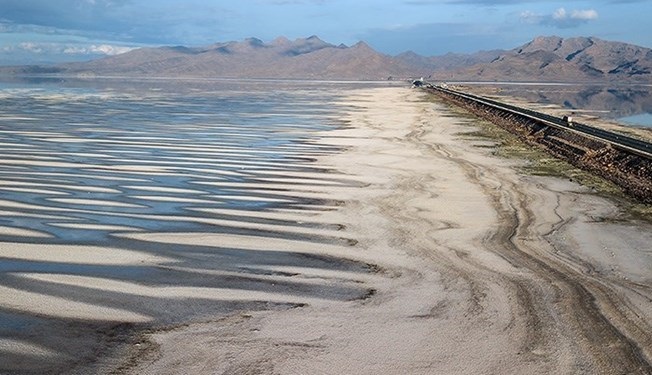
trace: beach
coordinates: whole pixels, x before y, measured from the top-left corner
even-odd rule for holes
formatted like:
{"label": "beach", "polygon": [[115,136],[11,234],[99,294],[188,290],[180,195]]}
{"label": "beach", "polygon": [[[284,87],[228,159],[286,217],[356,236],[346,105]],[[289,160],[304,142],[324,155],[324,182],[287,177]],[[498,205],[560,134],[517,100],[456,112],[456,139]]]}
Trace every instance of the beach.
{"label": "beach", "polygon": [[[80,220],[99,203],[65,191],[75,188],[60,175],[39,183],[11,184],[12,191],[52,195],[46,202],[0,201],[4,217],[28,219],[37,215],[81,238],[90,231],[106,232],[106,239],[90,244],[57,241],[49,231],[0,224],[0,257],[5,264],[0,285],[0,315],[25,329],[6,328],[0,339],[0,352],[7,358],[0,373],[233,374],[490,374],[557,373],[592,374],[651,373],[652,364],[652,224],[625,217],[613,202],[570,180],[527,175],[520,171],[521,160],[494,156],[492,141],[465,135],[476,131],[476,119],[463,116],[419,90],[392,86],[349,89],[335,99],[340,112],[337,129],[313,129],[315,136],[291,150],[293,161],[274,161],[233,147],[193,148],[183,174],[173,167],[177,161],[82,166],[85,171],[120,171],[121,187],[105,186],[102,214],[116,219],[99,222]],[[142,177],[151,174],[190,179],[192,188],[154,184]],[[67,161],[49,159],[48,154],[25,155],[19,165],[66,166]],[[171,204],[184,204],[164,215],[141,213],[139,206]],[[164,143],[172,149],[184,148],[173,139],[143,137],[142,142]],[[231,169],[201,166],[207,154]],[[128,201],[111,200],[111,189],[129,191]],[[228,199],[240,201],[238,206],[220,206],[213,202]],[[248,173],[251,179],[229,178]],[[253,200],[263,209],[245,205]]]}

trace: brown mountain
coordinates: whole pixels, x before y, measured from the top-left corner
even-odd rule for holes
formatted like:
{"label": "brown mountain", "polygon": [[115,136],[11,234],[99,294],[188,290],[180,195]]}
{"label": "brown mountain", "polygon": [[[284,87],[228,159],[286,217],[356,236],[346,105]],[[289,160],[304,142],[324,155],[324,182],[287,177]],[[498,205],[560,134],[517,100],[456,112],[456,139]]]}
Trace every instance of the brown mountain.
{"label": "brown mountain", "polygon": [[292,41],[281,37],[267,44],[256,38],[250,38],[240,42],[217,43],[203,48],[171,47],[153,48],[143,48],[119,55],[83,63],[75,63],[60,65],[61,73],[88,76],[106,75],[111,76],[186,77],[254,78],[325,79],[380,80],[391,78],[406,78],[427,74],[432,70],[432,66],[416,66],[404,60],[379,53],[361,41],[350,47],[343,45],[336,46],[323,41],[315,36]]}
{"label": "brown mountain", "polygon": [[563,39],[559,37],[539,37],[522,46],[506,52],[488,63],[481,63],[469,67],[441,72],[435,71],[434,78],[446,80],[517,81],[542,82],[610,82],[618,81],[637,82],[652,82],[652,50],[646,48],[624,43],[607,41],[596,38],[586,37]]}
{"label": "brown mountain", "polygon": [[256,38],[250,38],[240,42],[218,43],[200,48],[174,47],[144,48],[120,55],[83,63],[60,64],[61,73],[89,76],[100,75],[117,76],[197,77],[243,78],[345,79],[358,80],[382,80],[390,78],[403,79],[415,77],[427,77],[434,71],[444,71],[492,61],[506,51],[484,51],[473,54],[447,54],[443,56],[425,57],[412,52],[406,52],[394,57],[378,53],[362,41],[352,46],[336,45],[325,42],[315,36],[290,41],[282,36],[267,44]]}
{"label": "brown mountain", "polygon": [[494,60],[506,52],[503,50],[492,50],[490,51],[482,51],[470,54],[452,53],[448,53],[444,55],[427,57],[419,55],[411,51],[405,52],[396,56],[396,58],[412,66],[424,69],[428,69],[432,72],[441,72],[452,71],[464,67],[469,67],[477,64],[488,63]]}
{"label": "brown mountain", "polygon": [[238,42],[216,43],[208,46],[194,48],[180,47],[142,48],[123,54],[87,62],[45,67],[0,67],[0,75],[44,75],[61,74],[81,76],[173,77],[259,78],[366,80],[404,79],[414,77],[427,77],[433,80],[457,81],[462,80],[498,81],[557,82],[652,82],[652,53],[650,49],[629,44],[584,37],[565,39],[558,37],[539,37],[520,47],[508,51],[502,50],[484,51],[471,54],[450,54],[430,57],[421,56],[413,52],[406,52],[397,56],[390,56],[377,52],[363,42],[351,46],[330,44],[314,36],[291,41],[281,36],[268,44],[254,37]]}

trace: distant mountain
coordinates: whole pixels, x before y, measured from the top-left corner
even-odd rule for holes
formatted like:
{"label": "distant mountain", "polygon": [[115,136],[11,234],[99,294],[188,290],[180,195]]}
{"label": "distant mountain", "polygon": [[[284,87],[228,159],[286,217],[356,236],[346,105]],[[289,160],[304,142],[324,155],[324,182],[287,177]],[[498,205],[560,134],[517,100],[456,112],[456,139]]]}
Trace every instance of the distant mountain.
{"label": "distant mountain", "polygon": [[315,36],[293,40],[280,37],[269,43],[253,38],[238,42],[218,43],[200,48],[175,47],[145,48],[135,50],[127,53],[82,63],[72,63],[59,65],[60,73],[84,76],[122,76],[256,78],[323,79],[370,80],[402,79],[427,75],[432,70],[432,66],[411,64],[407,61],[379,53],[363,42],[359,42],[351,47],[327,43]]}
{"label": "distant mountain", "polygon": [[482,51],[471,54],[448,53],[444,55],[440,56],[425,57],[417,54],[411,51],[405,52],[396,56],[396,58],[409,65],[425,69],[429,69],[433,72],[446,72],[465,67],[469,67],[477,64],[488,63],[494,60],[506,52],[505,50],[493,50],[489,51]]}
{"label": "distant mountain", "polygon": [[481,63],[457,69],[442,71],[434,70],[434,78],[445,80],[469,80],[492,81],[498,80],[540,82],[610,82],[619,81],[648,83],[652,81],[652,50],[646,48],[624,43],[607,41],[596,38],[582,37],[565,39],[553,36],[554,37],[539,37],[520,47],[504,53],[487,63]]}
{"label": "distant mountain", "polygon": [[528,43],[512,50],[483,51],[471,54],[448,54],[441,56],[425,57],[412,52],[391,56],[379,53],[363,42],[351,46],[330,44],[314,36],[292,40],[280,36],[268,44],[256,38],[214,44],[203,47],[175,47],[143,48],[119,55],[107,57],[87,62],[62,64],[54,66],[0,67],[0,75],[44,75],[61,74],[89,77],[97,76],[158,77],[178,78],[186,77],[304,79],[366,80],[403,79],[415,77],[426,77],[432,80],[456,81],[465,80],[490,81],[565,82],[639,82],[652,83],[652,53],[650,49],[620,42],[611,42],[589,37],[563,39],[559,37],[539,37]]}

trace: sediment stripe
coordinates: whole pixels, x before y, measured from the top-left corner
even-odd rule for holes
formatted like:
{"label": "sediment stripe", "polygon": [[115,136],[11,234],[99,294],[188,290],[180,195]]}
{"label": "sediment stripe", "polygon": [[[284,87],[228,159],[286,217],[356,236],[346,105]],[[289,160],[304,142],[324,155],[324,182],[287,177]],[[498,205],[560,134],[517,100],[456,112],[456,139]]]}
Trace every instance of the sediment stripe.
{"label": "sediment stripe", "polygon": [[[227,314],[235,311],[291,307],[360,298],[368,293],[364,281],[370,277],[367,264],[350,260],[351,246],[356,242],[335,219],[320,216],[337,208],[337,192],[362,185],[354,178],[317,163],[317,158],[340,152],[343,148],[320,141],[320,137],[339,124],[330,103],[339,92],[290,89],[280,95],[240,92],[171,96],[168,92],[139,95],[111,93],[90,94],[71,92],[48,94],[31,90],[10,93],[0,90],[4,105],[0,110],[0,317],[0,328],[0,342],[0,372],[18,365],[36,372],[93,355],[117,323],[153,326]],[[262,106],[250,105],[257,99]]]}

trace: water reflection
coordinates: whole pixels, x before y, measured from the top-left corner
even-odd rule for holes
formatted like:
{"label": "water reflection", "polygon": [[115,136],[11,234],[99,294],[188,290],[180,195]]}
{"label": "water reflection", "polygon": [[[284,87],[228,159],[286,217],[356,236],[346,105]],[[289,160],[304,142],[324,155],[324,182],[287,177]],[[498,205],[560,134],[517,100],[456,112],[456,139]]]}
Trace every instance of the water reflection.
{"label": "water reflection", "polygon": [[53,90],[65,89],[69,90],[103,92],[114,91],[123,93],[132,92],[139,93],[148,92],[163,92],[180,94],[195,93],[212,93],[220,91],[250,93],[260,91],[283,91],[306,90],[313,91],[319,88],[332,89],[395,85],[404,87],[405,82],[373,81],[364,82],[352,81],[316,81],[261,79],[237,79],[207,78],[197,79],[185,78],[181,79],[155,78],[150,77],[141,79],[133,77],[124,78],[114,77],[84,78],[60,76],[0,76],[0,90],[20,88],[35,88]]}
{"label": "water reflection", "polygon": [[643,126],[652,128],[652,113],[642,113],[637,115],[628,116],[618,119],[622,123],[629,125],[636,126]]}
{"label": "water reflection", "polygon": [[339,151],[340,147],[319,140],[327,131],[344,126],[337,105],[345,91],[326,88],[337,83],[294,83],[143,81],[71,81],[5,82],[0,88],[0,373],[60,373],[93,360],[117,342],[128,342],[130,331],[231,314],[236,311],[295,307],[323,300],[353,300],[368,293],[361,279],[370,271],[367,265],[329,254],[345,253],[354,242],[339,223],[320,219],[319,213],[336,210],[340,204],[332,192],[360,187],[358,182],[314,161]]}
{"label": "water reflection", "polygon": [[528,101],[549,105],[553,105],[611,120],[617,120],[628,125],[648,127],[652,127],[652,85],[602,86],[593,85],[589,86],[560,84],[556,85],[532,85],[510,84],[497,84],[496,86],[500,91],[501,95],[520,97]]}

